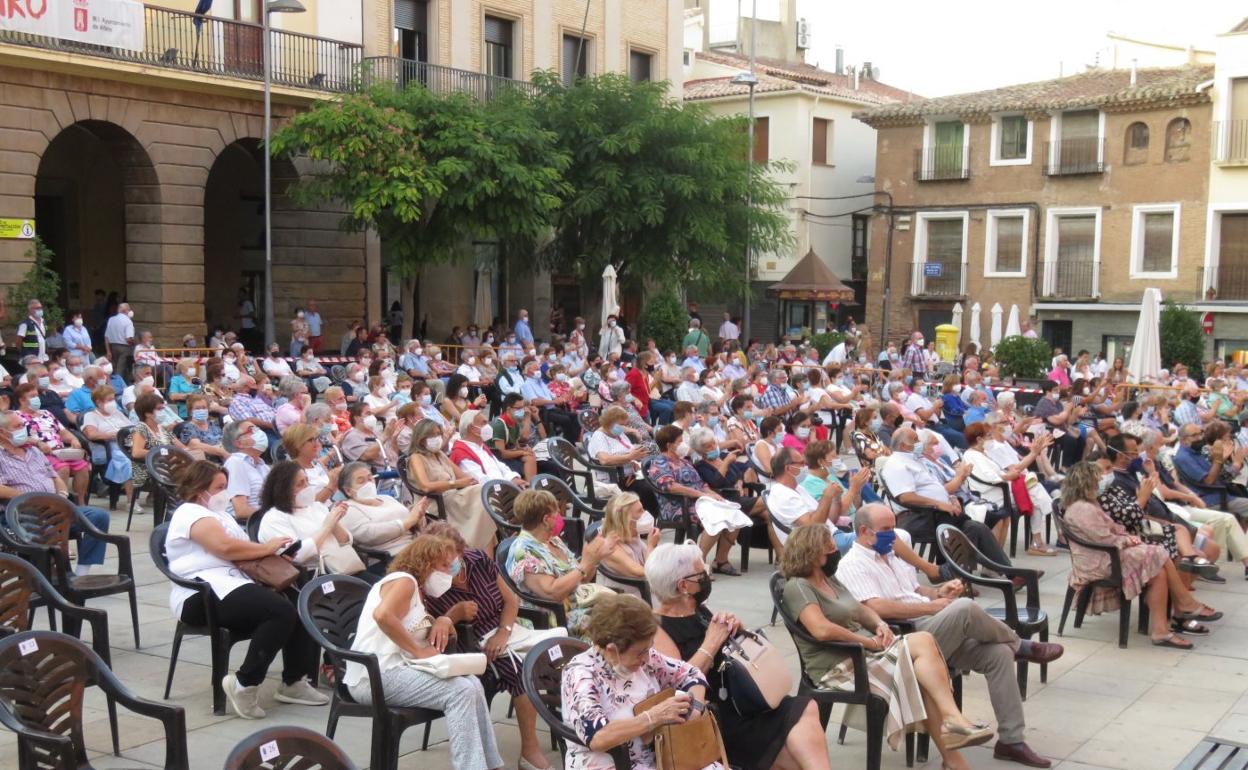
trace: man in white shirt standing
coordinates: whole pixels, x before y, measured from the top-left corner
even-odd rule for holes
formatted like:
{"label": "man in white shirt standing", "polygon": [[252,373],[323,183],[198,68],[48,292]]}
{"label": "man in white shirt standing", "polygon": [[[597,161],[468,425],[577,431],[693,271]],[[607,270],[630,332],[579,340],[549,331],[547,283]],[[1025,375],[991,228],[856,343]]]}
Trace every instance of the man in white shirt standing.
{"label": "man in white shirt standing", "polygon": [[110,356],[116,372],[124,377],[132,358],[135,341],[135,330],[133,322],[134,313],[129,304],[123,302],[118,307],[117,313],[110,318],[106,326],[105,341],[109,346]]}
{"label": "man in white shirt standing", "polygon": [[956,579],[937,587],[919,586],[915,570],[892,551],[896,538],[896,518],[885,505],[869,504],[859,509],[855,516],[856,541],[837,565],[836,576],[852,595],[886,621],[910,620],[918,631],[931,633],[951,667],[985,674],[998,726],[998,739],[993,758],[1043,768],[1052,764],[1024,743],[1025,725],[1022,702],[1014,662],[1046,664],[1060,658],[1065,649],[1059,644],[1021,640],[1013,630],[994,618],[970,598],[959,598],[965,586]]}
{"label": "man in white shirt standing", "polygon": [[718,337],[721,342],[728,341],[738,341],[740,336],[740,331],[737,325],[733,323],[729,312],[723,312],[723,321],[718,331]]}
{"label": "man in white shirt standing", "polygon": [[851,357],[856,342],[854,338],[847,335],[843,341],[831,349],[822,362],[823,367],[832,364],[838,364],[842,365]]}

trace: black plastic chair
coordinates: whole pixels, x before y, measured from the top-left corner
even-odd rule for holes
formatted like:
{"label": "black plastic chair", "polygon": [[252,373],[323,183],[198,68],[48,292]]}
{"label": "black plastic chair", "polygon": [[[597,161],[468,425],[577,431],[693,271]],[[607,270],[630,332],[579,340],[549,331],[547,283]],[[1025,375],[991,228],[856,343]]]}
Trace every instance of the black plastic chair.
{"label": "black plastic chair", "polygon": [[[588,649],[588,643],[569,637],[558,637],[541,641],[533,647],[525,658],[522,677],[525,693],[538,715],[547,725],[558,744],[561,754],[566,758],[568,742],[584,745],[575,732],[562,719],[562,674],[564,666],[575,656]],[[632,767],[628,754],[628,744],[624,743],[608,751],[614,761],[616,770],[628,770]],[[552,651],[557,647],[560,652],[552,656]]]}
{"label": "black plastic chair", "polygon": [[651,473],[656,457],[648,457],[642,461],[642,483],[646,484],[653,492],[658,501],[666,500],[680,507],[682,513],[678,519],[664,521],[660,516],[656,516],[656,525],[663,529],[670,529],[674,531],[675,542],[682,542],[687,539],[698,539],[700,527],[692,520],[693,508],[693,499],[680,495],[673,495],[663,491],[655,481]]}
{"label": "black plastic chair", "polygon": [[89,480],[87,491],[84,499],[79,503],[83,505],[90,505],[92,490],[99,484],[106,484],[103,474],[107,469],[107,454],[103,455],[106,459],[105,463],[97,463],[92,448],[93,443],[87,439],[80,429],[68,427],[66,429],[73,435],[86,454],[86,460],[90,463]]}
{"label": "black plastic chair", "polygon": [[[1057,518],[1059,531],[1068,544],[1106,553],[1110,561],[1110,575],[1106,578],[1090,582],[1077,592],[1076,612],[1073,625],[1076,629],[1081,626],[1093,592],[1096,588],[1106,588],[1117,591],[1119,599],[1119,648],[1127,648],[1130,626],[1131,604],[1122,592],[1123,580],[1120,555],[1116,546],[1094,544],[1073,534],[1056,508],[1054,514]],[[1076,597],[1076,590],[1068,584],[1058,631],[1058,636],[1063,636],[1065,623],[1073,601]],[[1149,611],[1144,592],[1139,595],[1139,610],[1138,633],[1147,633],[1149,625]]]}
{"label": "black plastic chair", "polygon": [[[632,588],[638,591],[640,598],[648,604],[652,604],[651,593],[648,581],[643,577],[634,577],[626,576],[612,570],[603,563],[599,563],[596,572],[603,577],[618,584]],[[597,521],[590,524],[586,532],[586,544],[591,543],[600,533],[602,522]]]}
{"label": "black plastic chair", "polygon": [[[941,524],[937,531],[937,547],[955,574],[966,584],[1002,590],[1004,607],[987,608],[987,613],[1014,630],[1022,640],[1038,635],[1041,642],[1048,642],[1049,618],[1041,608],[1038,584],[1040,573],[1035,570],[1003,565],[993,562],[977,549],[964,533],[951,525]],[[1028,662],[1020,659],[1017,663],[1017,677],[1021,696],[1026,700]],[[1025,580],[1026,602],[1023,608],[1018,607],[1012,578],[1018,576]],[[975,575],[976,564],[1006,577],[1000,578],[988,578]],[[1047,682],[1047,664],[1040,664],[1040,681]]]}
{"label": "black plastic chair", "polygon": [[[58,495],[43,493],[26,493],[10,500],[5,510],[8,528],[18,542],[30,549],[26,553],[40,573],[69,601],[80,606],[94,598],[124,593],[128,595],[136,650],[140,647],[137,599],[130,539],[126,536],[105,533],[95,528],[76,506]],[[80,535],[88,535],[117,549],[118,569],[114,574],[96,573],[79,576],[70,567],[68,553],[71,530],[76,527]]]}
{"label": "black plastic chair", "polygon": [[[807,672],[807,664],[798,646],[801,673],[797,694],[810,697],[815,701],[819,710],[821,722],[826,731],[833,706],[838,703],[860,705],[866,709],[867,735],[867,770],[880,770],[885,723],[888,711],[888,703],[870,690],[865,651],[861,644],[819,641],[808,633],[797,618],[791,616],[783,606],[783,593],[786,580],[781,574],[775,572],[770,579],[769,588],[774,607],[794,641],[841,650],[851,657],[853,662],[854,690],[836,690],[821,688]],[[838,742],[843,744],[845,731],[843,727]]]}
{"label": "black plastic chair", "polygon": [[410,467],[411,455],[403,454],[397,459],[397,469],[401,483],[410,495],[414,497],[426,497],[431,498],[437,510],[437,518],[447,521],[447,514],[443,497],[440,493],[427,493],[418,488],[411,476]]}
{"label": "black plastic chair", "polygon": [[82,710],[86,686],[93,685],[131,712],[160,721],[164,728],[165,753],[164,766],[168,770],[189,770],[184,709],[138,698],[122,684],[99,655],[78,640],[53,631],[28,631],[0,639],[0,723],[17,734],[17,765],[22,768],[61,768],[77,770],[91,770],[84,739]]}
{"label": "black plastic chair", "polygon": [[262,521],[267,511],[266,509],[261,509],[254,512],[246,521],[245,527],[249,539],[253,542],[260,542],[259,535],[259,529]]}
{"label": "black plastic chair", "polygon": [[561,437],[548,439],[547,443],[550,459],[561,472],[567,474],[572,484],[579,478],[583,483],[586,491],[585,497],[590,500],[597,501],[601,499],[595,492],[593,475],[589,460],[577,450],[572,443]]}
{"label": "black plastic chair", "polygon": [[145,464],[149,477],[153,482],[154,517],[153,526],[157,526],[164,521],[168,512],[175,509],[181,502],[177,494],[177,475],[195,461],[191,455],[175,446],[160,446],[151,448],[146,455]]}
{"label": "black plastic chair", "polygon": [[[972,472],[969,477],[970,481],[981,487],[994,487],[1001,492],[1003,499],[1002,509],[1008,514],[1010,520],[1009,531],[1010,544],[1009,553],[1011,560],[1017,556],[1018,542],[1018,528],[1019,520],[1022,519],[1024,527],[1024,538],[1025,548],[1030,547],[1032,535],[1031,524],[1031,515],[1025,516],[1020,513],[1014,502],[1011,485],[1008,481],[992,482],[986,481]],[[939,544],[939,525],[938,527],[938,546]]]}
{"label": "black plastic chair", "polygon": [[555,625],[566,627],[567,623],[566,609],[563,603],[540,597],[516,583],[511,576],[507,568],[508,556],[516,537],[512,536],[504,539],[498,544],[495,554],[495,559],[498,570],[506,585],[524,602],[554,615],[556,621]]}
{"label": "black plastic chair", "polygon": [[601,520],[605,514],[603,510],[595,508],[577,494],[567,483],[555,476],[544,474],[537,474],[530,483],[531,489],[549,492],[555,497],[564,513],[565,528],[561,537],[578,558],[584,548],[586,521],[580,517],[584,514],[592,522]]}
{"label": "black plastic chair", "polygon": [[198,580],[188,580],[173,573],[169,566],[165,548],[168,527],[168,523],[163,523],[153,530],[149,539],[149,552],[154,563],[160,572],[174,584],[190,589],[201,595],[207,622],[202,626],[194,626],[177,618],[170,656],[164,698],[168,700],[183,637],[187,635],[209,637],[211,649],[211,686],[214,715],[225,715],[225,696],[221,684],[222,678],[228,673],[230,650],[233,645],[249,639],[251,635],[233,632],[219,624],[217,620],[210,586],[205,582]]}
{"label": "black plastic chair", "polygon": [[498,479],[492,479],[481,485],[481,496],[484,507],[496,525],[498,540],[519,534],[521,526],[512,519],[512,506],[516,497],[522,491],[519,487],[509,481]]}
{"label": "black plastic chair", "polygon": [[263,729],[244,739],[231,752],[225,762],[223,770],[357,770],[357,767],[336,743],[322,735],[302,727],[292,726],[276,726]]}
{"label": "black plastic chair", "polygon": [[[410,727],[424,725],[422,751],[427,749],[432,722],[444,715],[441,711],[417,707],[401,707],[387,704],[380,670],[376,655],[350,650],[370,586],[357,578],[340,575],[327,575],[315,579],[303,587],[298,598],[299,617],[306,630],[328,656],[334,669],[335,682],[325,735],[332,740],[341,717],[362,717],[371,721],[370,770],[393,770],[397,767],[399,743],[404,731]],[[371,693],[370,703],[359,703],[351,695],[343,680],[348,661],[366,667]]]}

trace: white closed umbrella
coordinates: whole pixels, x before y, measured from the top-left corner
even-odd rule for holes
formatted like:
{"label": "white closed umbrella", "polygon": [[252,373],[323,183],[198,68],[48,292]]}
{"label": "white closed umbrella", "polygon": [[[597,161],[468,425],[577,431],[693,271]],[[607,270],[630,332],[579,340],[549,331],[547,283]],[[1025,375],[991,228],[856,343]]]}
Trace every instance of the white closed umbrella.
{"label": "white closed umbrella", "polygon": [[617,292],[617,275],[613,266],[609,263],[602,274],[603,282],[603,298],[602,303],[601,326],[606,327],[610,316],[619,314],[619,306]]}
{"label": "white closed umbrella", "polygon": [[1161,375],[1160,336],[1159,331],[1161,296],[1159,289],[1150,287],[1145,290],[1142,299],[1136,333],[1128,367],[1129,381],[1138,383],[1158,380]]}
{"label": "white closed umbrella", "polygon": [[1021,336],[1022,333],[1020,323],[1020,313],[1017,304],[1013,304],[1011,307],[1005,329],[1004,337]]}
{"label": "white closed umbrella", "polygon": [[967,341],[975,344],[977,351],[981,346],[981,305],[977,302],[971,306],[971,316],[969,328],[969,336]]}
{"label": "white closed umbrella", "polygon": [[960,351],[961,345],[963,326],[963,309],[961,303],[955,303],[952,313],[952,325],[958,328],[958,335],[956,345]]}
{"label": "white closed umbrella", "polygon": [[990,347],[995,349],[1002,336],[1002,321],[1003,309],[999,303],[994,303],[990,311],[991,315],[990,338]]}
{"label": "white closed umbrella", "polygon": [[474,312],[473,319],[478,328],[483,330],[491,327],[493,322],[492,279],[492,271],[488,268],[484,268],[478,271],[474,305]]}

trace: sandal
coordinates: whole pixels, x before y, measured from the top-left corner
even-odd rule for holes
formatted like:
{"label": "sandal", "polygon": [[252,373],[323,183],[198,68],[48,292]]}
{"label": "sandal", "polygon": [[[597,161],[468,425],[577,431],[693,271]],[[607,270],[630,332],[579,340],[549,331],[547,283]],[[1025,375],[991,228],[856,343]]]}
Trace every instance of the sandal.
{"label": "sandal", "polygon": [[722,562],[713,564],[712,571],[718,574],[722,574],[730,576],[740,576],[741,573],[729,562]]}
{"label": "sandal", "polygon": [[1189,650],[1193,649],[1193,645],[1185,640],[1181,639],[1176,633],[1171,633],[1160,639],[1151,639],[1151,643],[1155,646],[1162,647],[1166,647],[1184,650]]}
{"label": "sandal", "polygon": [[1026,548],[1027,555],[1052,557],[1057,555],[1057,549],[1046,544],[1040,543],[1034,543]]}
{"label": "sandal", "polygon": [[981,745],[990,741],[994,736],[995,732],[991,726],[985,723],[972,721],[972,726],[968,728],[956,725],[947,721],[942,724],[944,735],[944,746],[946,750],[954,750]]}
{"label": "sandal", "polygon": [[1210,628],[1194,620],[1180,621],[1175,620],[1171,622],[1170,627],[1172,632],[1186,635],[1196,635],[1201,636],[1210,634]]}
{"label": "sandal", "polygon": [[1178,559],[1177,567],[1180,571],[1194,574],[1201,577],[1218,575],[1218,567],[1207,559],[1200,556],[1185,556]]}
{"label": "sandal", "polygon": [[1209,607],[1202,604],[1197,612],[1191,613],[1173,613],[1173,619],[1181,621],[1196,620],[1210,622],[1220,620],[1223,616],[1222,611],[1216,611]]}

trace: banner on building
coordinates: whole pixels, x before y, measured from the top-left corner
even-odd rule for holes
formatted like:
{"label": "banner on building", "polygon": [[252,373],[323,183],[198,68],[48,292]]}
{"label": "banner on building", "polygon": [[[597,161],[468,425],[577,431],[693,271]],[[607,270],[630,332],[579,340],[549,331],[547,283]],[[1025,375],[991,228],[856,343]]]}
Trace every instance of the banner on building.
{"label": "banner on building", "polygon": [[144,50],[144,5],[134,0],[0,0],[0,33],[12,32],[36,35],[108,47],[140,51]]}
{"label": "banner on building", "polygon": [[34,220],[23,218],[0,218],[0,239],[19,239],[26,240],[33,239],[36,233]]}

